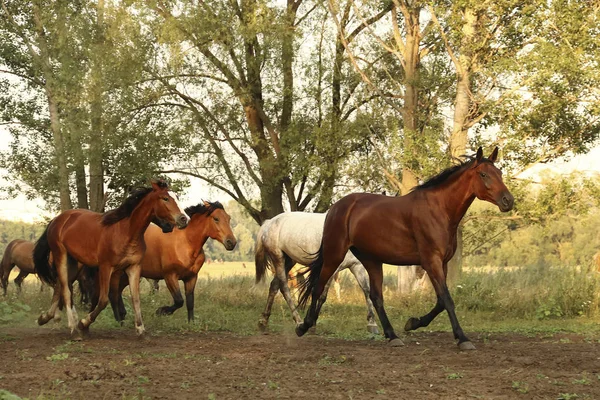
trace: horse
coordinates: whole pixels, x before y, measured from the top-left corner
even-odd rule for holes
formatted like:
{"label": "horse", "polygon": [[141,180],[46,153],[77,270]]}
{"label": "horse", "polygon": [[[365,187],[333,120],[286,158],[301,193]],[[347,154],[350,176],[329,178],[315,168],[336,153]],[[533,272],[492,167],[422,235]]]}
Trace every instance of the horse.
{"label": "horse", "polygon": [[497,146],[488,158],[484,158],[481,146],[474,157],[469,157],[458,164],[444,170],[403,196],[392,197],[363,193],[350,194],[337,201],[328,212],[324,226],[322,242],[313,262],[307,279],[300,292],[300,305],[304,306],[311,296],[311,304],[303,322],[296,329],[296,334],[301,337],[315,324],[324,301],[321,297],[330,278],[344,259],[349,248],[367,270],[370,281],[370,297],[376,309],[389,345],[402,346],[402,342],[396,334],[385,312],[382,291],[383,272],[382,263],[397,265],[421,265],[428,275],[437,295],[436,305],[429,313],[419,318],[411,317],[404,326],[405,332],[428,326],[433,319],[445,309],[448,313],[454,336],[461,350],[474,350],[474,346],[464,333],[455,314],[455,307],[446,283],[447,265],[456,250],[458,225],[475,198],[489,202],[497,206],[501,212],[508,212],[513,208],[514,198],[503,182],[501,171],[494,165],[499,151]]}
{"label": "horse", "polygon": [[[71,334],[78,328],[80,338],[89,332],[89,327],[108,303],[109,285],[113,271],[125,271],[130,278],[132,299],[135,316],[136,333],[141,337],[145,332],[140,309],[139,288],[140,262],[146,250],[144,233],[152,221],[165,233],[172,232],[175,225],[182,229],[187,226],[189,218],[178,205],[176,195],[170,191],[166,182],[153,180],[151,188],[141,188],[134,191],[120,207],[102,214],[83,209],[69,210],[63,212],[53,219],[37,242],[33,254],[35,268],[41,279],[54,286],[54,293],[50,309],[38,318],[38,324],[43,325],[53,318],[61,295],[65,305]],[[98,266],[99,302],[88,315],[77,323],[77,314],[75,308],[71,303],[71,294],[69,286],[78,271],[80,264]],[[53,260],[52,265],[48,262],[51,254]]]}
{"label": "horse", "polygon": [[[1,264],[1,276],[0,283],[6,297],[7,293],[8,281],[10,273],[15,266],[19,268],[19,273],[14,281],[18,288],[18,292],[21,293],[22,283],[29,274],[36,274],[32,255],[35,244],[29,241],[21,239],[15,239],[8,244],[4,253]],[[80,300],[82,304],[89,303],[91,291],[90,288],[90,278],[83,272],[77,275],[81,296]],[[45,285],[42,281],[41,292]]]}
{"label": "horse", "polygon": [[[275,273],[269,287],[269,292],[266,306],[258,322],[259,329],[264,332],[267,328],[272,306],[277,291],[281,292],[289,307],[296,325],[301,324],[302,320],[298,313],[288,285],[288,274],[295,264],[299,264],[307,266],[313,261],[313,255],[319,251],[326,214],[298,212],[286,212],[264,222],[258,233],[255,248],[256,283],[262,281],[268,268]],[[378,329],[375,319],[373,305],[369,297],[370,290],[367,275],[365,269],[357,258],[348,251],[342,261],[337,268],[337,272],[348,268],[355,277],[365,296],[367,307],[367,330],[372,333],[378,333]],[[327,286],[321,295],[324,303],[330,283],[328,278]]]}
{"label": "horse", "polygon": [[34,247],[34,243],[21,239],[15,239],[8,244],[5,250],[1,263],[1,274],[0,283],[2,287],[4,296],[7,296],[8,281],[10,273],[16,265],[20,271],[14,282],[17,286],[19,294],[21,291],[21,286],[24,279],[30,274],[35,273],[33,262],[32,253]]}
{"label": "horse", "polygon": [[[203,246],[209,237],[218,241],[230,252],[236,247],[237,241],[230,225],[231,219],[220,202],[205,202],[186,208],[185,212],[190,218],[189,224],[185,230],[175,230],[169,235],[161,234],[160,228],[151,224],[146,231],[144,237],[147,246],[147,250],[141,262],[141,276],[148,279],[157,280],[164,279],[174,301],[174,305],[161,307],[156,310],[156,315],[170,315],[183,306],[183,300],[179,286],[179,279],[184,282],[186,304],[189,322],[194,321],[194,292],[198,274],[204,263],[205,257]],[[117,271],[112,277],[109,297],[115,318],[118,322],[122,322],[126,314],[121,293],[129,283],[127,275]]]}

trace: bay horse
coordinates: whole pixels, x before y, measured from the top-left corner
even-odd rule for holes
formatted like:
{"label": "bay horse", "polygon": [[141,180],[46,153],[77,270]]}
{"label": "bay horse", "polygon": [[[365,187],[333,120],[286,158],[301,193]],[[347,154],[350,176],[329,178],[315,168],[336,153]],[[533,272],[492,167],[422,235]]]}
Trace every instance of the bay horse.
{"label": "bay horse", "polygon": [[[161,307],[156,310],[156,315],[170,315],[183,306],[183,299],[179,285],[179,280],[184,281],[185,299],[189,323],[194,320],[194,292],[198,274],[205,261],[205,255],[203,247],[208,238],[217,239],[229,252],[235,248],[237,241],[231,227],[231,219],[220,202],[205,202],[186,208],[185,212],[190,218],[187,228],[183,230],[175,230],[169,235],[162,234],[160,228],[151,224],[146,231],[144,237],[147,247],[146,252],[141,262],[141,276],[149,280],[157,280],[164,279],[174,301],[174,305]],[[113,274],[109,296],[115,318],[119,323],[124,320],[126,313],[122,297],[123,290],[129,283],[128,276],[119,271]]]}
{"label": "bay horse", "polygon": [[[140,262],[146,250],[144,232],[152,221],[166,233],[171,232],[175,225],[183,229],[187,226],[189,218],[178,205],[176,195],[170,192],[166,181],[152,181],[152,187],[137,189],[117,208],[103,214],[81,209],[64,211],[52,220],[36,244],[33,255],[36,270],[41,279],[55,286],[51,309],[38,318],[38,323],[42,325],[52,319],[58,305],[61,293],[65,307],[71,332],[78,328],[81,336],[89,332],[89,327],[108,303],[109,285],[113,271],[125,271],[130,278],[133,308],[135,312],[136,333],[141,336],[145,331],[141,315],[139,293]],[[98,304],[86,317],[77,323],[77,313],[71,302],[71,294],[69,284],[77,274],[80,264],[98,266],[99,296]],[[48,262],[51,254],[53,260],[52,265]]]}
{"label": "bay horse", "polygon": [[30,274],[35,274],[32,253],[35,243],[21,239],[15,239],[8,244],[4,252],[1,263],[0,283],[2,287],[4,296],[7,296],[8,281],[10,273],[15,266],[19,268],[19,273],[14,282],[17,286],[19,294],[21,291],[21,286],[24,279]]}
{"label": "bay horse", "polygon": [[455,313],[455,307],[446,283],[448,263],[456,251],[458,225],[475,198],[489,202],[497,206],[502,213],[513,209],[514,199],[502,180],[502,173],[494,164],[498,154],[497,146],[488,158],[484,158],[481,146],[475,156],[445,170],[425,182],[404,196],[392,197],[362,193],[348,194],[333,205],[327,215],[320,249],[313,263],[306,283],[301,289],[300,304],[304,306],[312,295],[312,301],[303,323],[296,327],[297,336],[303,336],[316,321],[323,303],[321,296],[329,279],[346,256],[348,249],[360,260],[368,272],[370,280],[370,295],[390,346],[404,345],[396,334],[385,312],[382,291],[383,272],[382,263],[397,265],[421,265],[428,275],[437,295],[436,305],[429,313],[419,318],[410,318],[403,329],[408,331],[427,326],[443,310],[447,310],[455,338],[461,351],[476,349],[461,329]]}
{"label": "bay horse", "polygon": [[[297,264],[308,266],[313,260],[313,255],[317,253],[321,242],[326,214],[321,213],[285,212],[265,221],[257,234],[255,250],[256,283],[262,281],[268,268],[274,275],[269,287],[269,292],[266,306],[259,320],[258,324],[260,331],[266,331],[274,298],[279,290],[282,294],[289,307],[296,325],[302,324],[302,320],[297,311],[295,303],[291,295],[288,280],[290,270]],[[373,305],[369,297],[370,290],[367,273],[360,262],[351,252],[347,252],[342,262],[337,268],[337,272],[348,268],[355,277],[365,296],[367,308],[367,330],[372,333],[379,333],[375,319]],[[327,282],[327,286],[321,295],[324,302],[332,280]]]}

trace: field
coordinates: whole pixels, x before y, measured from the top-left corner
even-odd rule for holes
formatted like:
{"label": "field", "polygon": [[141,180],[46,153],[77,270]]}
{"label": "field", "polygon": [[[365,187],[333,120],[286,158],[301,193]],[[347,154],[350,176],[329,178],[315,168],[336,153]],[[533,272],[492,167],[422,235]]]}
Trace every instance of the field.
{"label": "field", "polygon": [[[144,319],[149,335],[141,340],[135,336],[130,306],[125,327],[115,323],[109,310],[104,311],[91,329],[91,336],[83,342],[70,341],[65,321],[38,328],[34,320],[49,304],[49,291],[40,293],[38,280],[29,279],[21,295],[17,296],[12,282],[7,300],[0,303],[0,388],[21,398],[38,399],[139,399],[162,398],[199,399],[312,398],[316,396],[338,399],[399,398],[404,399],[459,399],[478,398],[569,399],[600,398],[600,320],[598,316],[598,276],[579,270],[514,270],[495,274],[467,270],[459,287],[454,289],[458,315],[464,329],[477,347],[477,352],[460,353],[454,343],[447,316],[443,313],[426,329],[402,335],[405,347],[389,348],[381,336],[369,334],[366,329],[364,300],[350,277],[343,276],[341,301],[332,293],[323,309],[316,334],[296,338],[289,312],[279,295],[273,309],[269,334],[258,334],[257,322],[266,300],[267,284],[253,285],[253,263],[208,264],[201,274],[196,293],[196,323],[187,325],[185,308],[168,317],[156,317],[153,310],[171,301],[163,284],[158,294],[151,295],[147,283],[142,284]],[[395,278],[391,267],[386,278],[385,304],[391,320],[399,333],[408,316],[425,314],[433,304],[434,297],[428,290],[409,296],[401,296],[394,290]],[[558,276],[556,285],[547,284]]]}

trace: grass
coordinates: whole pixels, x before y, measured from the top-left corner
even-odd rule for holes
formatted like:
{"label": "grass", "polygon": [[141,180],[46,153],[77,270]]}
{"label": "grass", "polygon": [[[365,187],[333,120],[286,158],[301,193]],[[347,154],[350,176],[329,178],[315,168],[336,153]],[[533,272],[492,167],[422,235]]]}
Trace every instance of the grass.
{"label": "grass", "polygon": [[[486,334],[513,332],[529,335],[542,334],[548,336],[561,332],[584,334],[593,342],[600,336],[600,274],[575,268],[544,268],[530,267],[491,272],[487,270],[465,270],[460,283],[451,289],[460,323],[466,332],[481,332]],[[258,319],[265,306],[270,278],[258,285],[254,284],[254,265],[248,261],[245,269],[241,263],[208,264],[201,270],[196,290],[195,312],[196,322],[188,324],[185,306],[169,317],[155,316],[155,309],[173,302],[163,282],[158,293],[151,296],[147,282],[142,283],[142,307],[146,329],[153,335],[176,332],[227,331],[242,335],[256,335]],[[341,278],[342,298],[338,300],[332,290],[323,308],[318,324],[320,334],[352,340],[373,339],[366,329],[366,310],[364,298],[352,276],[345,271]],[[36,318],[49,307],[51,294],[49,290],[40,293],[37,279],[26,279],[22,294],[18,296],[11,278],[8,297],[0,301],[1,313],[12,317],[0,320],[0,326],[34,327]],[[402,295],[396,291],[395,267],[385,266],[384,293],[386,312],[398,332],[409,317],[424,315],[434,306],[435,296],[430,288],[408,295]],[[290,312],[280,295],[276,297],[269,325],[271,331],[292,334],[294,327]],[[133,329],[133,315],[129,299],[125,301],[128,314],[124,328],[115,322],[109,309],[101,313],[91,329]],[[426,329],[432,331],[451,331],[447,315],[442,314]],[[0,335],[0,341],[11,341],[10,335]],[[79,317],[83,316],[85,310],[78,304]],[[66,348],[57,350],[58,354],[68,352]],[[375,340],[383,340],[382,336],[376,336]]]}

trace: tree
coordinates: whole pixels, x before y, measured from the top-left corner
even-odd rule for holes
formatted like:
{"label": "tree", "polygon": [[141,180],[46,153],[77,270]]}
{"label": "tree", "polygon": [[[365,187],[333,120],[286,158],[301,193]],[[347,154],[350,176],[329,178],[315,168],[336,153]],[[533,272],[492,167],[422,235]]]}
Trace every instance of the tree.
{"label": "tree", "polygon": [[[167,63],[150,65],[149,70],[170,95],[164,98],[186,112],[182,117],[184,123],[200,132],[195,144],[199,157],[188,165],[166,171],[193,175],[226,192],[247,209],[258,223],[283,211],[285,201],[290,210],[305,210],[313,201],[315,210],[326,210],[332,199],[341,161],[357,142],[364,142],[366,134],[357,132],[359,137],[348,135],[344,128],[361,105],[368,102],[360,91],[360,80],[353,79],[343,67],[341,45],[334,45],[329,76],[331,84],[330,112],[326,111],[323,82],[327,76],[327,40],[336,38],[327,36],[326,23],[318,4],[300,0],[287,2],[285,7],[272,6],[268,1],[241,1],[181,6],[175,2],[161,2],[152,6],[154,13],[145,20],[155,33],[157,41],[165,43],[169,51],[161,52]],[[298,44],[302,29],[319,32],[320,40],[310,49],[299,49]],[[307,75],[316,74],[316,89],[310,80],[300,86],[294,80],[303,67]],[[303,50],[316,53],[316,59],[298,59]],[[257,206],[250,201],[253,192],[261,197]],[[185,59],[181,57],[183,46],[187,48]]]}

